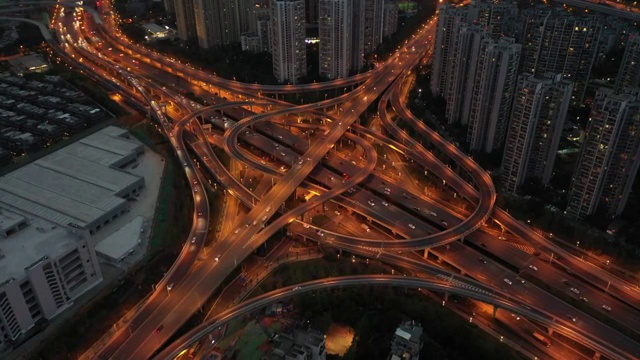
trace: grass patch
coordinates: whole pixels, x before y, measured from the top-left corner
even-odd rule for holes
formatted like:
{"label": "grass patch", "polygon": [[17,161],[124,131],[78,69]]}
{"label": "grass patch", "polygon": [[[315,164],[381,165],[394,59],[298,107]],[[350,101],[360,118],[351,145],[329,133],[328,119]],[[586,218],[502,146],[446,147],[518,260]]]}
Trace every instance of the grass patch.
{"label": "grass patch", "polygon": [[173,246],[172,242],[179,241],[186,238],[192,223],[193,201],[189,184],[180,164],[167,140],[157,132],[152,124],[146,122],[140,126],[132,129],[130,133],[165,158],[165,168],[157,202],[156,212],[153,227],[152,235],[149,241],[149,252],[152,253],[160,249]]}

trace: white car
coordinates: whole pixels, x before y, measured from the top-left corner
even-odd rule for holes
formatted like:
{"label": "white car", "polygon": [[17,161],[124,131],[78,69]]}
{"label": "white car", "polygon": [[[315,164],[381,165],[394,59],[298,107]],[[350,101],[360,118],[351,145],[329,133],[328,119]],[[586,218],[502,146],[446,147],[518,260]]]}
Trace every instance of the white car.
{"label": "white car", "polygon": [[415,229],[416,228],[415,225],[414,225],[410,223],[410,224],[407,225],[412,229]]}
{"label": "white car", "polygon": [[371,206],[375,206],[375,204],[373,200],[371,198],[369,201],[368,199],[368,204]]}
{"label": "white car", "polygon": [[537,267],[533,265],[529,265],[529,268],[535,271],[538,271],[538,268]]}
{"label": "white car", "polygon": [[216,256],[215,256],[214,260],[217,262],[220,260],[221,256],[221,254],[220,254]]}
{"label": "white car", "polygon": [[605,310],[610,312],[612,309],[611,307],[605,304],[602,305],[603,310],[604,308]]}
{"label": "white car", "polygon": [[386,207],[386,206],[390,205],[385,201],[381,201],[381,204]]}
{"label": "white car", "polygon": [[579,294],[580,292],[578,289],[574,288],[570,288],[570,291],[576,294]]}
{"label": "white car", "polygon": [[503,281],[509,285],[512,285],[512,281],[510,279],[506,278],[504,278]]}
{"label": "white car", "polygon": [[195,243],[196,241],[196,236],[194,236],[193,238],[192,236],[191,243]]}
{"label": "white car", "polygon": [[432,211],[431,213],[430,211],[430,215],[436,217],[438,216],[437,213],[436,213]]}

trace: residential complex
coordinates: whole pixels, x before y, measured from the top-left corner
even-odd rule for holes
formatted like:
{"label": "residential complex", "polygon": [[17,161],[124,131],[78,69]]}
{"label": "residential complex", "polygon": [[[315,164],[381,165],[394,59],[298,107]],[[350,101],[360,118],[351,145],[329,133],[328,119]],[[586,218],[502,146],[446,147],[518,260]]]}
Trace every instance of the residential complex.
{"label": "residential complex", "polygon": [[522,70],[526,72],[541,76],[548,72],[562,73],[564,78],[574,82],[574,88],[572,98],[572,106],[582,103],[593,66],[597,57],[598,43],[602,30],[602,24],[599,16],[585,15],[572,15],[562,10],[554,10],[544,7],[536,7],[525,11],[525,28],[523,34]]}
{"label": "residential complex", "polygon": [[586,134],[572,179],[566,215],[579,220],[600,210],[604,216],[614,217],[620,215],[626,203],[640,164],[640,138],[638,131],[640,124],[640,103],[637,90],[631,93],[617,94],[612,89],[600,89],[597,93],[591,112]]}
{"label": "residential complex", "polygon": [[288,82],[295,84],[298,80],[306,75],[307,71],[305,37],[305,24],[304,20],[305,8],[305,4],[304,0],[271,0],[270,8],[271,12],[272,45],[273,65],[273,73],[277,80],[282,83]]}
{"label": "residential complex", "polygon": [[562,133],[564,123],[570,100],[573,84],[566,80],[562,80],[562,74],[548,74],[544,77],[539,77],[529,74],[524,74],[519,77],[515,93],[511,117],[500,174],[502,187],[505,192],[514,193],[523,183],[527,179],[534,178],[539,180],[543,184],[548,184],[551,177],[558,147]]}

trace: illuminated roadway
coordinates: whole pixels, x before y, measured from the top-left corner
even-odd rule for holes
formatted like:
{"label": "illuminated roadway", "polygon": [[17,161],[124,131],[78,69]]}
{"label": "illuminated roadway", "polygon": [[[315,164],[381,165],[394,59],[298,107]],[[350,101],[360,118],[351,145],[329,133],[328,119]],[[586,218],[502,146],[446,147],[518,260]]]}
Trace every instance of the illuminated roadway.
{"label": "illuminated roadway", "polygon": [[[317,158],[318,161],[321,158],[324,153],[320,152],[323,150],[321,145],[317,143],[313,145],[317,147],[316,148],[315,151],[312,146],[311,152],[304,155],[303,156],[304,163],[310,162],[307,164],[304,164],[300,167],[304,168],[307,165],[306,173],[309,173],[314,166],[315,168],[315,163],[311,162],[311,160],[304,160],[310,157],[312,160]],[[328,144],[333,144],[333,142],[329,143],[329,141],[334,141],[342,134],[338,133],[341,131],[335,131],[333,130],[329,133],[329,135],[327,141]],[[362,104],[360,100],[360,104],[351,104],[351,109],[353,109],[355,114],[355,110],[361,110],[367,106],[369,104]],[[295,182],[301,183],[302,179],[298,179],[294,176],[291,176],[290,183],[288,184],[295,184]],[[374,94],[370,94],[371,90],[369,90],[368,94],[365,96],[369,96],[376,97],[378,96],[381,90],[378,90],[378,92],[374,92]],[[374,86],[375,89],[376,85],[380,85],[378,82],[378,84],[374,81],[370,81],[374,84],[369,83],[369,85],[366,83],[362,86]],[[274,200],[275,199],[279,199],[278,195],[279,196],[282,196],[282,191],[283,193],[284,189],[281,189],[280,193],[273,195]],[[348,119],[349,117],[352,122],[355,117],[351,117],[348,112],[350,108],[345,106],[347,109],[347,117]],[[196,219],[194,227],[197,230],[199,228],[197,219]],[[330,135],[337,135],[336,139],[332,140],[333,137]],[[249,219],[258,219],[258,217],[249,217]],[[200,187],[194,187],[197,189],[199,188],[202,193],[202,188]],[[297,185],[293,186],[294,185],[288,185],[294,188],[298,186]],[[256,208],[257,208],[264,202],[260,202]],[[292,172],[288,172],[286,176],[285,174],[285,180],[287,176],[288,175]],[[184,147],[183,147],[178,150],[183,151],[184,151]],[[330,199],[333,195],[329,196],[325,197]],[[198,210],[198,209],[197,205],[194,213]],[[124,77],[126,78],[128,75],[125,74]],[[529,233],[532,231],[528,230],[526,231]],[[251,224],[248,228],[248,229],[252,227]],[[255,238],[256,242],[257,243],[261,242],[256,240]],[[187,155],[186,160],[189,161]],[[288,187],[284,186],[282,186],[286,189]],[[346,189],[342,189],[339,191],[343,191]],[[263,232],[267,232],[266,228]],[[250,233],[252,231],[246,230]],[[384,78],[381,75],[380,78]],[[324,149],[326,153],[326,151],[328,149]],[[278,184],[282,183],[282,181],[278,183]],[[319,200],[318,203],[322,203]],[[248,244],[243,245],[246,247],[247,245]],[[296,112],[300,110],[295,110]],[[208,206],[205,207],[208,209]],[[343,131],[345,130],[339,129]],[[181,157],[181,161],[183,160]],[[286,198],[288,195],[284,197]],[[256,215],[255,213],[252,215]],[[206,218],[208,219],[208,215]],[[258,229],[254,229],[252,230],[256,230]],[[371,101],[372,99],[368,100]],[[158,113],[158,111],[155,112]],[[171,142],[174,143],[174,141]],[[206,229],[206,227],[203,228]],[[170,133],[172,132],[167,132]],[[198,191],[193,191],[196,192]],[[258,245],[260,244],[255,244]]]}

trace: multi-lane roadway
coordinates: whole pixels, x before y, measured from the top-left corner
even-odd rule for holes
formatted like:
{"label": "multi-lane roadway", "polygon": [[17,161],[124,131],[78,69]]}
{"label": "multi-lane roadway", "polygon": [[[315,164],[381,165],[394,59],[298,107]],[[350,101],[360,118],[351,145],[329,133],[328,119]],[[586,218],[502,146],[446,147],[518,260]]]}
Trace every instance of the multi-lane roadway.
{"label": "multi-lane roadway", "polygon": [[[335,246],[368,256],[375,256],[395,264],[411,268],[413,253],[399,254],[385,253],[385,249],[421,249],[444,244],[465,236],[472,242],[489,243],[481,226],[490,215],[514,234],[538,247],[555,248],[526,227],[499,210],[493,211],[495,191],[488,175],[469,158],[413,117],[401,101],[405,71],[412,68],[428,50],[427,35],[432,27],[423,28],[386,62],[371,72],[327,83],[290,86],[265,86],[228,81],[195,69],[126,41],[109,21],[94,24],[86,17],[72,18],[59,11],[54,18],[60,46],[51,44],[60,56],[97,79],[100,83],[124,94],[137,105],[147,105],[174,147],[192,186],[194,202],[193,225],[182,253],[157,291],[152,294],[128,327],[132,335],[117,334],[100,353],[103,358],[149,358],[210,294],[213,289],[243,259],[278,230],[293,221],[292,229]],[[230,175],[211,150],[207,136],[191,114],[175,122],[168,118],[155,97],[159,94],[173,104],[170,113],[193,114],[199,107],[157,81],[174,81],[177,76],[202,91],[231,94],[262,101],[263,109],[277,109],[240,119],[222,134],[223,147],[236,159],[268,173],[278,169],[260,165],[242,146],[250,144],[287,165],[267,192],[257,196]],[[395,138],[412,145],[402,153],[420,163],[475,205],[472,213],[462,216],[415,192],[405,191],[401,180],[386,177],[384,169],[376,168],[377,158],[371,147],[359,141],[365,159],[352,163],[342,154],[327,154],[351,126],[363,112],[382,95],[379,105],[380,120]],[[587,345],[614,358],[635,357],[638,344],[586,315],[578,315],[579,321],[565,321],[566,313],[577,314],[577,310],[530,284],[505,285],[500,276],[516,277],[507,269],[484,271],[492,265],[478,259],[477,252],[455,242],[438,254],[487,284],[489,288],[526,302],[526,308],[544,312],[551,322]],[[216,243],[203,263],[195,261],[206,235],[209,216],[203,179],[188,156],[187,147],[196,153],[204,167],[252,210],[237,221],[233,232]],[[375,222],[376,230],[347,235],[303,226],[300,218],[306,211],[333,200]],[[569,254],[563,254],[570,266],[600,287],[606,284],[623,303],[609,296],[587,291],[591,299],[615,304],[615,317],[628,315],[633,322],[637,322],[637,294],[620,278],[578,262]],[[470,175],[475,184],[471,186],[441,161],[404,133],[390,119],[396,115],[415,127]],[[288,132],[277,126],[270,130],[264,128],[274,119],[282,119],[291,114],[326,119],[321,136],[299,140],[300,133]],[[269,94],[329,90],[358,86],[343,96],[320,103],[296,107],[262,96]],[[281,206],[301,185],[319,194],[303,205],[291,210]],[[548,268],[519,253],[521,266],[534,265],[533,275],[539,275]],[[331,116],[321,113],[331,105],[337,109]],[[416,258],[422,265],[413,270],[425,272],[424,258]],[[98,36],[108,45],[99,46],[93,39]],[[385,240],[367,238],[374,233]],[[378,231],[378,227],[391,229],[386,233]],[[346,181],[340,172],[351,175]],[[603,335],[595,340],[592,334]]]}

